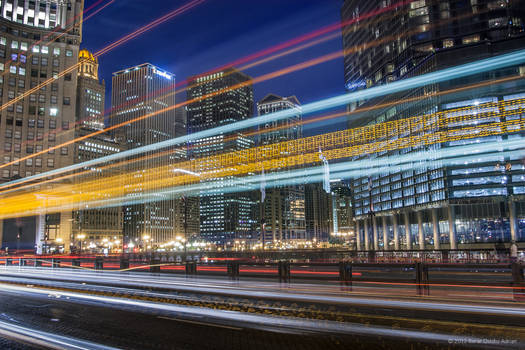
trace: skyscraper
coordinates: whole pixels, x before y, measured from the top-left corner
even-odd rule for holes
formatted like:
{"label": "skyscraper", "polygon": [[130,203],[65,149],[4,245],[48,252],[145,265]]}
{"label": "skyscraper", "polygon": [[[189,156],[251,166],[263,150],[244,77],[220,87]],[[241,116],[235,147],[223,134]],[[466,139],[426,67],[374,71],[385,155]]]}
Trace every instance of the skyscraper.
{"label": "skyscraper", "polygon": [[[275,245],[280,242],[306,239],[305,214],[305,191],[304,186],[284,186],[265,190],[265,199],[261,198],[259,214],[262,222],[259,226],[261,243],[265,245]],[[258,135],[258,146],[263,146],[295,139],[302,137],[302,117],[300,104],[295,96],[287,97],[281,97],[274,94],[269,94],[256,104],[259,116],[288,109],[295,109],[298,113],[288,118],[259,126]]]}
{"label": "skyscraper", "polygon": [[[79,62],[77,92],[75,138],[82,137],[104,129],[105,83],[99,81],[98,72],[98,61],[88,50],[81,50],[79,54]],[[104,241],[113,243],[117,240],[119,248],[122,238],[122,226],[123,218],[121,206],[95,209],[73,211],[73,233],[74,245],[79,249],[81,240],[85,240],[94,246],[102,246]],[[103,133],[80,141],[75,144],[74,162],[79,163],[109,155],[122,151],[122,147],[111,134]],[[119,173],[118,167],[111,167],[106,163],[103,170],[101,166],[95,167],[91,166],[82,170],[88,174],[75,177],[76,184],[81,188],[83,181],[110,175],[115,175]],[[89,247],[85,243],[84,248]]]}
{"label": "skyscraper", "polygon": [[[431,166],[423,164],[402,172],[386,172],[352,180],[352,186],[358,249],[423,249],[458,248],[462,244],[487,244],[499,241],[525,240],[524,168],[519,159],[509,157],[502,151],[499,155],[445,167],[436,162]],[[426,0],[413,1],[378,16],[359,19],[370,11],[392,5],[391,1],[346,0],[342,6],[343,42],[345,53],[345,81],[347,89],[351,91],[379,85],[522,48],[525,44],[525,1],[485,1],[455,0],[434,2]],[[410,91],[381,98],[380,104],[390,102],[390,106],[363,113],[356,111],[360,107],[378,106],[379,100],[360,101],[348,107],[353,113],[348,126],[355,127],[429,114],[445,115],[454,109],[463,108],[465,115],[475,116],[485,108],[497,108],[497,104],[522,98],[525,88],[522,79],[511,86],[494,84],[488,89],[474,89],[454,94],[436,94],[451,89],[498,78],[523,75],[523,67],[513,67],[506,69],[439,84],[431,84]],[[480,144],[524,136],[510,131],[506,134],[432,145],[423,145],[387,152],[378,152],[353,159],[393,157],[412,152],[426,151],[431,159],[433,152],[473,143]],[[393,138],[434,134],[444,130],[459,129],[465,126],[458,124],[418,130],[402,130]],[[495,116],[498,121],[505,121],[506,117]]]}
{"label": "skyscraper", "polygon": [[[51,146],[72,140],[74,136],[73,127],[75,120],[77,77],[73,72],[66,74],[22,100],[17,97],[70,67],[77,64],[79,47],[81,41],[83,0],[65,2],[56,0],[45,1],[19,0],[0,2],[0,100],[1,104],[0,139],[3,166],[0,170],[0,181],[5,182],[22,177],[26,177],[73,164],[73,145],[65,146],[59,150],[45,153],[21,162],[15,160],[45,150]],[[4,220],[0,227],[0,236],[4,246],[15,247],[19,229],[23,228],[20,248],[33,249],[37,244],[37,250],[41,252],[43,245],[69,248],[71,234],[71,211],[62,213],[43,213],[37,217]]]}
{"label": "skyscraper", "polygon": [[[171,91],[175,83],[175,76],[151,64],[147,63],[113,73],[112,84],[112,96],[113,116],[110,120],[110,125],[122,125],[116,131],[117,140],[129,150],[139,147],[153,144],[185,134],[185,130],[177,128],[175,108],[175,94]],[[159,201],[145,202],[141,196],[145,194],[140,185],[129,190],[126,201],[134,201],[138,200],[139,204],[124,204],[124,219],[123,228],[124,236],[128,239],[151,241],[161,243],[173,240],[176,235],[183,232],[182,223],[178,218],[177,212],[181,210],[181,204],[179,200],[159,197]],[[185,156],[176,150],[171,149],[147,152],[138,157],[131,159],[125,170],[130,177],[143,177],[143,170],[158,167],[170,167]],[[144,177],[142,184],[152,182],[154,178]],[[137,121],[132,120],[141,117],[145,117]]]}
{"label": "skyscraper", "polygon": [[322,183],[309,183],[305,185],[305,207],[306,229],[306,234],[309,240],[313,240],[317,242],[325,242],[329,240],[330,235],[333,231],[333,205],[331,193],[326,192]]}
{"label": "skyscraper", "polygon": [[[252,78],[236,69],[230,68],[222,71],[190,78],[187,94],[188,107],[187,111],[188,121],[188,133],[192,133],[224,125],[252,117],[253,113],[253,97]],[[251,239],[255,233],[257,220],[255,218],[255,201],[253,192],[231,194],[225,193],[221,190],[221,183],[225,188],[235,180],[233,176],[206,180],[219,184],[212,194],[208,191],[201,193],[200,198],[200,234],[202,238],[219,245],[230,243],[236,239]],[[203,158],[227,152],[245,149],[254,146],[254,141],[240,132],[229,133],[225,132],[212,137],[192,141],[189,145],[189,154],[192,159]],[[201,168],[195,171],[211,171],[215,165],[204,162],[199,162]]]}
{"label": "skyscraper", "polygon": [[99,82],[98,70],[99,66],[98,59],[94,57],[92,53],[84,49],[79,52],[77,92],[77,97],[76,114],[78,123],[83,127],[87,127],[96,130],[100,130],[104,129],[105,86],[105,81]]}
{"label": "skyscraper", "polygon": [[349,183],[342,181],[332,181],[331,184],[332,210],[332,220],[333,228],[332,233],[335,235],[342,235],[346,236],[354,232],[354,228],[352,208],[351,197],[351,189]]}

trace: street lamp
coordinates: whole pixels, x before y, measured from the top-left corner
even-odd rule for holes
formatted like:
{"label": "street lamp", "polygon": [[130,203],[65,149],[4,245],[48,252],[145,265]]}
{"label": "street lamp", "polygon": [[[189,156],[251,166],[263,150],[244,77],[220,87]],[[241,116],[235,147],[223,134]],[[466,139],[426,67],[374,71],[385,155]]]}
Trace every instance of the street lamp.
{"label": "street lamp", "polygon": [[19,253],[20,245],[20,241],[22,234],[22,228],[21,225],[18,229],[17,238],[17,248],[16,252],[18,256]]}

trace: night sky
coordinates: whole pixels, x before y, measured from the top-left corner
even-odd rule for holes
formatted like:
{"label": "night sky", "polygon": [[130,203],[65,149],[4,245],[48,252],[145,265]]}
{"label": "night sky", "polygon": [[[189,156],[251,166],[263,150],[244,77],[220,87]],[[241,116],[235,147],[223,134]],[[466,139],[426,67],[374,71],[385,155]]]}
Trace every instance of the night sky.
{"label": "night sky", "polygon": [[[198,74],[275,45],[340,21],[341,0],[208,0],[197,7],[158,26],[144,34],[105,54],[99,58],[101,78],[106,79],[107,95],[106,110],[110,105],[111,74],[116,71],[143,63],[149,62],[175,74],[178,82],[190,76]],[[158,1],[132,0],[117,0],[84,23],[82,47],[93,52],[190,1],[188,0],[162,0]],[[303,104],[344,93],[342,58],[323,64],[261,83],[254,86],[255,100],[259,100],[269,93],[275,93],[283,96],[296,95]],[[245,71],[248,75],[257,76],[342,49],[341,36],[330,41]],[[340,128],[332,123],[305,128],[305,135]],[[86,0],[86,9],[97,0]]]}

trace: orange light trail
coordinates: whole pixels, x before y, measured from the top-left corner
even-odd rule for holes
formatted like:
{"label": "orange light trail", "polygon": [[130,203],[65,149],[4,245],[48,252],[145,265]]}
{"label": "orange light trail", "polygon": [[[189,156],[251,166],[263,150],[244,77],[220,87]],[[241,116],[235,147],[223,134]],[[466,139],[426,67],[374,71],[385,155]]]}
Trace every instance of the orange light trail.
{"label": "orange light trail", "polygon": [[84,18],[82,22],[84,22],[86,21],[104,9],[115,2],[115,0],[111,0],[105,4],[98,9],[93,12]]}
{"label": "orange light trail", "polygon": [[[223,89],[189,100],[162,109],[127,121],[116,124],[102,130],[96,131],[90,134],[82,136],[48,148],[48,149],[32,154],[20,158],[0,165],[0,169],[12,165],[48,152],[89,138],[145,119],[185,106],[192,103],[199,102],[206,99],[220,95],[229,91],[242,88],[252,84],[256,84],[314,66],[323,63],[342,57],[345,53],[356,52],[364,46],[368,48],[372,44],[365,44],[348,50],[335,52],[316,58],[294,65],[269,73],[262,75],[247,82],[242,82],[227,88]],[[390,41],[393,37],[383,38],[380,42]]]}
{"label": "orange light trail", "polygon": [[147,31],[181,14],[182,14],[206,1],[207,0],[193,0],[179,8],[178,8],[146,25],[129,34],[118,40],[108,45],[94,54],[95,57],[98,57],[119,46],[128,41],[133,39]]}
{"label": "orange light trail", "polygon": [[[360,17],[352,19],[342,23],[337,23],[320,29],[291,40],[258,52],[222,66],[202,74],[210,74],[221,69],[243,63],[268,54],[300,43],[341,28],[354,23],[389,11],[406,5],[408,2],[399,2],[390,6],[378,9],[369,13],[361,15]],[[332,39],[341,35],[337,32],[325,37],[292,49],[241,67],[238,69],[248,69],[260,64],[266,63],[270,61],[312,46]],[[112,111],[127,105],[132,105],[141,101],[150,96],[154,96],[187,83],[189,81],[185,80],[167,87],[161,90],[153,92],[144,97],[140,97],[133,100],[128,101],[120,106],[116,107],[111,107],[103,114],[111,113]],[[184,88],[173,93],[162,96],[161,97],[167,97],[184,91]],[[74,125],[78,125],[93,117],[89,117],[82,120],[76,121]],[[37,141],[24,141],[23,144],[34,143]],[[110,4],[110,2],[97,11],[97,12]],[[58,131],[63,131],[70,132],[70,130],[65,130],[61,129]],[[112,114],[107,117],[112,119]],[[86,20],[94,14],[92,14],[85,19]]]}
{"label": "orange light trail", "polygon": [[[517,132],[523,130],[524,126],[521,121],[511,120],[494,122],[494,113],[490,111],[474,114],[467,111],[477,111],[477,107],[466,107],[369,126],[357,128],[254,148],[238,152],[185,162],[185,168],[200,172],[200,176],[174,175],[171,166],[148,169],[139,179],[131,174],[116,175],[75,185],[64,185],[37,193],[26,193],[9,197],[3,199],[4,206],[0,208],[3,218],[15,215],[31,215],[42,210],[59,211],[76,207],[79,203],[90,204],[111,199],[117,199],[138,189],[143,194],[152,189],[167,188],[194,183],[206,179],[257,173],[263,168],[268,170],[293,168],[319,162],[317,151],[318,146],[323,148],[325,157],[333,160],[360,155],[409,147],[502,134],[510,130]],[[511,102],[487,103],[483,107],[498,107],[497,116],[503,118],[508,115],[517,113],[517,106],[521,111],[523,100],[512,100]],[[468,122],[465,126],[448,130],[450,125]],[[415,134],[406,136],[407,131]],[[441,131],[435,132],[436,127]]]}
{"label": "orange light trail", "polygon": [[[253,80],[253,84],[279,77],[297,71],[336,59],[347,54],[363,49],[378,45],[384,42],[389,42],[397,37],[391,36],[383,39],[362,45],[342,51],[336,52],[277,71],[262,76]],[[34,154],[28,155],[19,159],[0,165],[0,169],[2,168],[45,153],[51,150],[55,150],[61,147],[66,146],[102,133],[119,128],[127,124],[130,124],[182,106],[195,102],[200,101],[199,98],[191,101],[187,101],[165,109],[116,125],[107,128],[99,132],[99,131],[77,138]],[[175,15],[181,9],[177,9],[171,13],[162,17],[148,25],[141,28],[122,39],[130,40],[135,33],[141,33],[156,21],[157,25]],[[337,26],[331,26],[324,29],[309,34],[304,37],[314,37],[320,33],[326,32],[328,28],[337,28]],[[169,93],[163,96],[164,97],[180,93],[188,88],[184,88],[177,91]],[[195,6],[206,0],[196,0],[186,5]],[[271,57],[254,63],[251,66],[274,59]],[[221,93],[229,91],[231,89],[238,89],[245,85],[241,85],[228,88]],[[218,95],[214,93],[200,98],[202,99],[211,97]],[[461,16],[443,21],[446,22],[470,15]],[[408,32],[403,35],[408,36],[413,34],[413,32]],[[359,19],[369,17],[371,15],[364,15]],[[358,19],[356,19],[343,25],[347,25]],[[400,6],[401,2],[394,6],[396,7]],[[283,54],[278,54],[274,56],[280,56]],[[184,11],[188,9],[184,6]],[[35,89],[39,89],[38,85]]]}
{"label": "orange light trail", "polygon": [[[407,4],[407,2],[400,2],[390,6],[373,11],[342,23],[339,22],[277,45],[242,58],[222,66],[213,69],[205,73],[199,74],[199,76],[206,75],[228,67],[232,67],[269,54],[285,48],[289,47],[339,29],[343,27],[379,14],[385,13],[389,10],[397,8]],[[312,46],[338,37],[341,33],[337,32],[298,47],[246,65],[238,68],[242,70],[251,68],[256,66]],[[188,79],[186,79],[159,90],[152,92],[145,96],[136,98],[126,102],[118,106],[108,108],[103,115],[108,115],[109,120],[113,117],[112,112],[123,107],[133,105],[140,102],[149,97],[156,96],[173,89],[188,83]],[[159,97],[162,98],[181,93],[187,89],[181,89],[173,92]],[[75,122],[79,124],[85,120],[89,120],[89,118]],[[381,21],[380,19],[371,22]]]}
{"label": "orange light trail", "polygon": [[[54,34],[61,28],[57,27],[52,30],[52,31],[30,46],[29,45],[27,52],[30,54],[26,56],[28,60],[34,56],[32,50],[34,47],[43,43]],[[70,29],[74,28],[75,24],[74,22],[83,15],[81,14],[74,17],[73,19],[66,23],[66,26],[73,23],[70,27],[66,27],[60,34],[49,41],[45,42],[45,45],[51,44],[60,38],[67,34]],[[99,12],[115,1],[116,0],[110,0],[110,1],[94,12],[81,20],[80,23],[84,22],[95,14]],[[105,0],[99,0],[83,11],[83,14],[85,14]],[[14,62],[10,59],[4,64],[10,65]],[[8,73],[7,68],[0,76],[3,76]],[[22,62],[16,62],[15,66],[19,66]]]}
{"label": "orange light trail", "polygon": [[[385,108],[405,103],[415,102],[425,98],[436,97],[460,92],[468,90],[511,81],[519,79],[523,76],[517,75],[498,79],[494,81],[487,81],[447,90],[435,92],[422,96],[418,96],[372,106],[368,107],[362,107],[353,111],[345,111],[321,116],[302,121],[297,124],[304,125],[360,113],[372,111],[378,109]],[[29,184],[6,190],[0,192],[0,195],[6,194],[13,191],[58,181],[91,173],[90,169],[85,171],[74,173],[60,177]],[[173,150],[168,150],[155,154],[151,154],[135,159],[131,159],[111,164],[105,165],[98,168],[101,170],[122,166],[139,161],[143,161],[165,155],[174,152]],[[270,129],[256,130],[246,133],[246,136],[254,136],[263,133],[282,129],[288,126],[282,125]],[[16,186],[29,182],[29,179],[15,184],[7,184],[0,185],[0,189]],[[235,137],[231,136],[225,139],[230,140]],[[40,176],[46,177],[45,173]],[[173,166],[177,166],[176,162]],[[68,170],[63,171],[68,173]]]}
{"label": "orange light trail", "polygon": [[[97,52],[94,56],[98,57],[134,38],[159,25],[176,16],[184,13],[207,0],[194,0],[189,3],[156,20],[149,24],[144,26],[120,39],[110,44]],[[55,77],[50,78],[38,85],[4,104],[0,108],[2,110],[18,102],[33,93],[37,91],[69,73],[73,72],[80,65],[77,63],[67,68],[61,72]]]}

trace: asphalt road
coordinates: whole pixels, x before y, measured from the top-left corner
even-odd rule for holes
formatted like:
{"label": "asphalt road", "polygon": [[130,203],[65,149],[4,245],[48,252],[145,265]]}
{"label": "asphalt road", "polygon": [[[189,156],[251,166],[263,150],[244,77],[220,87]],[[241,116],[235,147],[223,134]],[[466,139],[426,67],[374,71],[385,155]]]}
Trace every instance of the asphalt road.
{"label": "asphalt road", "polygon": [[[226,322],[204,317],[192,317],[174,312],[153,312],[131,307],[117,307],[68,299],[54,295],[36,295],[29,293],[20,293],[0,292],[1,320],[13,324],[53,334],[57,334],[77,339],[81,339],[108,346],[125,349],[337,349],[360,348],[380,348],[405,347],[409,343],[418,344],[416,339],[392,341],[384,337],[369,336],[357,337],[351,334],[335,334],[308,329],[288,328],[280,326],[277,319],[274,326],[266,325],[260,327],[243,325],[242,322]],[[24,349],[23,344],[18,344],[15,348]]]}
{"label": "asphalt road", "polygon": [[335,286],[331,287],[306,284],[283,284],[257,281],[244,282],[205,278],[189,279],[181,277],[138,273],[134,274],[79,272],[63,269],[56,271],[27,269],[23,271],[12,268],[0,272],[0,340],[0,349],[50,348],[81,349],[105,349],[109,347],[125,349],[346,349],[455,348],[523,348],[525,337],[525,307],[520,303],[475,303],[469,300],[455,302],[424,298],[383,298],[350,293]]}

